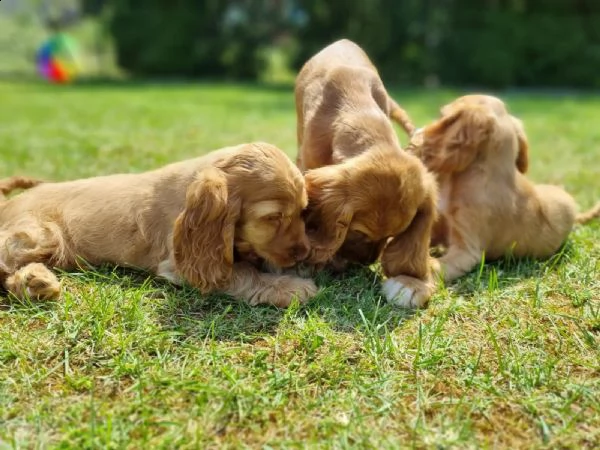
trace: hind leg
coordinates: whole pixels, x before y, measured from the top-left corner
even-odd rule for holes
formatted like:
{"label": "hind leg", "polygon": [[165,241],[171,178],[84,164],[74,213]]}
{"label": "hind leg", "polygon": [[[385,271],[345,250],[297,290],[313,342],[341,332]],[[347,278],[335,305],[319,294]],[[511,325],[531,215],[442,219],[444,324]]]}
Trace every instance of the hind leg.
{"label": "hind leg", "polygon": [[437,263],[434,267],[434,271],[438,276],[442,278],[447,282],[452,281],[470,272],[477,264],[481,262],[484,252],[483,250],[480,251],[470,250],[457,246],[451,246],[445,255],[437,259]]}
{"label": "hind leg", "polygon": [[18,298],[23,299],[29,298],[43,300],[54,300],[58,298],[60,294],[60,283],[54,273],[42,263],[30,263],[19,269],[13,274],[8,276],[4,283],[7,290]]}
{"label": "hind leg", "polygon": [[19,298],[50,299],[56,299],[60,292],[60,284],[55,276],[45,264],[65,267],[65,253],[59,229],[52,224],[45,224],[41,226],[32,221],[24,221],[15,225],[16,231],[8,230],[0,231],[0,280],[8,291]]}

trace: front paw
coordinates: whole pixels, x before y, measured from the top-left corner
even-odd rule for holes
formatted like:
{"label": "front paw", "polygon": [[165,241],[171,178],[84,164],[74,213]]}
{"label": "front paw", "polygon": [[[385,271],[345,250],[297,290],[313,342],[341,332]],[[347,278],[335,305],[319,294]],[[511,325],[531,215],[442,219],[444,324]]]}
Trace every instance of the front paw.
{"label": "front paw", "polygon": [[294,298],[297,298],[300,303],[304,303],[314,296],[319,291],[313,280],[295,277],[289,277],[282,277],[277,289],[276,301],[275,305],[281,307],[285,307],[289,306]]}
{"label": "front paw", "polygon": [[416,278],[400,275],[383,281],[382,289],[388,302],[396,306],[404,308],[421,308],[427,305],[427,303],[433,292],[432,284]]}
{"label": "front paw", "polygon": [[274,279],[272,284],[256,295],[251,302],[252,305],[261,304],[270,304],[279,307],[284,308],[289,306],[295,297],[300,303],[304,303],[319,291],[313,280],[290,276],[283,275]]}

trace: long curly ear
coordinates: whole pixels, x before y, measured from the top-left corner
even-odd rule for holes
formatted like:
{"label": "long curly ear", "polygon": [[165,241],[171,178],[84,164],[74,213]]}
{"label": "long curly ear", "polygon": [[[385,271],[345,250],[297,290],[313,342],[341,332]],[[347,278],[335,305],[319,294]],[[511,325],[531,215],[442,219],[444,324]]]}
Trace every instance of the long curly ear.
{"label": "long curly ear", "polygon": [[204,293],[217,289],[223,288],[231,276],[233,264],[234,236],[235,226],[240,214],[240,201],[230,195],[226,176],[224,172],[216,168],[209,168],[198,173],[196,178],[187,189],[185,208],[175,221],[173,240],[175,264],[180,275],[189,283]]}
{"label": "long curly ear", "polygon": [[332,259],[345,240],[350,222],[353,216],[353,208],[349,202],[341,179],[343,175],[337,166],[330,166],[312,170],[306,173],[306,185],[309,201],[305,218],[307,230],[311,245],[311,253],[307,261],[313,264],[324,263]]}
{"label": "long curly ear", "polygon": [[495,122],[495,118],[483,108],[475,106],[460,108],[424,129],[422,145],[414,151],[430,170],[436,173],[453,173],[465,170],[475,159],[482,144],[490,138]]}
{"label": "long curly ear", "polygon": [[516,127],[518,142],[518,152],[516,162],[516,166],[520,173],[526,173],[528,169],[528,151],[529,147],[527,137],[525,133],[523,125],[521,121],[513,117],[512,118],[514,122]]}
{"label": "long curly ear", "polygon": [[382,268],[386,276],[391,277],[399,275],[406,275],[424,280],[430,276],[430,263],[429,250],[432,228],[437,217],[437,188],[431,174],[426,174],[424,182],[425,197],[410,224],[405,231],[393,238],[384,249],[381,259]]}

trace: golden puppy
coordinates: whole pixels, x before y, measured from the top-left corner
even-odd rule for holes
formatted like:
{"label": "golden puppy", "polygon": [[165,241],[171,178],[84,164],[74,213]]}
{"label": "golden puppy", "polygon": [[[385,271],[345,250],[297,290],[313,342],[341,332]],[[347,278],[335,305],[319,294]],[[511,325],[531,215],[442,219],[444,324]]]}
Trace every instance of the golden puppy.
{"label": "golden puppy", "polygon": [[484,254],[486,260],[493,260],[510,253],[518,257],[546,258],[555,253],[566,239],[576,221],[588,221],[600,213],[599,206],[581,217],[576,215],[577,206],[573,198],[558,186],[533,184],[524,174],[528,167],[528,143],[521,121],[509,114],[503,102],[498,98],[482,95],[469,95],[460,98],[442,108],[440,120],[417,131],[413,136],[408,150],[419,156],[428,168],[437,175],[440,188],[439,212],[440,219],[435,228],[434,242],[447,245],[447,253],[439,259],[440,267],[446,281],[452,280],[468,272],[479,264]]}
{"label": "golden puppy", "polygon": [[[310,250],[301,213],[308,203],[303,177],[281,150],[269,144],[255,143],[222,149],[202,157],[172,164],[157,170],[138,174],[120,174],[60,183],[45,183],[0,203],[0,279],[7,290],[19,297],[57,298],[60,284],[47,266],[69,269],[76,267],[80,258],[92,264],[111,263],[148,270],[174,282],[185,281],[203,292],[222,291],[254,304],[265,303],[286,307],[295,295],[303,302],[317,291],[311,280],[288,276],[261,273],[249,262],[264,260],[276,266],[288,267],[305,258]],[[33,185],[16,178],[2,184],[4,193],[13,188]]]}
{"label": "golden puppy", "polygon": [[332,44],[311,58],[304,66],[297,77],[295,89],[297,117],[298,165],[304,171],[309,200],[309,207],[306,217],[312,249],[309,262],[313,264],[325,263],[335,258],[369,264],[381,257],[383,271],[388,278],[382,288],[389,302],[402,306],[424,306],[432,292],[429,251],[430,231],[436,215],[436,188],[434,179],[417,158],[403,151],[389,118],[393,115],[410,134],[414,129],[406,114],[390,99],[375,68],[363,50],[351,41],[342,40]]}

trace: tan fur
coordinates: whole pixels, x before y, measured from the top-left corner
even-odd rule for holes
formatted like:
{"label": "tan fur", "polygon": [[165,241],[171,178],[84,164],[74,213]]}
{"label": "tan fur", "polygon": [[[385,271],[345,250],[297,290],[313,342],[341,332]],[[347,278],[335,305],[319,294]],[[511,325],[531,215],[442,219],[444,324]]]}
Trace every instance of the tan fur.
{"label": "tan fur", "polygon": [[138,174],[120,174],[60,183],[44,183],[0,204],[0,279],[7,290],[19,297],[56,298],[59,292],[58,281],[48,267],[71,269],[82,259],[92,264],[111,263],[145,269],[176,282],[183,280],[205,292],[221,290],[254,304],[270,303],[285,307],[295,294],[302,302],[317,291],[311,280],[259,273],[249,262],[264,260],[276,266],[288,267],[308,256],[309,246],[301,214],[308,201],[302,176],[281,150],[269,144],[257,143],[222,149],[201,157],[172,164],[157,170]]}
{"label": "tan fur", "polygon": [[576,218],[576,223],[580,224],[584,224],[596,218],[600,217],[600,202],[593,207],[587,211],[582,213],[578,214]]}
{"label": "tan fur", "polygon": [[421,158],[428,168],[437,174],[440,189],[438,235],[432,238],[435,243],[444,242],[448,252],[438,260],[446,281],[452,280],[466,273],[479,263],[484,255],[486,260],[494,260],[508,253],[521,257],[546,258],[555,253],[566,239],[576,220],[576,203],[569,194],[557,186],[533,184],[524,174],[528,167],[528,143],[521,121],[510,115],[502,101],[494,97],[481,95],[469,95],[458,99],[442,108],[442,118],[414,134],[408,149]]}
{"label": "tan fur", "polygon": [[390,97],[389,101],[390,107],[390,118],[399,124],[410,137],[415,131],[415,127],[407,112],[402,108]]}
{"label": "tan fur", "polygon": [[[382,265],[387,276],[409,275],[423,281],[416,305],[422,306],[430,296],[428,244],[436,212],[430,205],[435,204],[436,190],[434,179],[418,159],[402,150],[390,119],[391,114],[402,122],[407,132],[412,132],[413,127],[407,116],[389,96],[375,68],[363,50],[351,41],[342,40],[332,44],[314,56],[304,65],[297,78],[295,88],[299,153],[297,161],[300,168],[304,171],[309,198],[307,225],[312,247],[310,263],[320,264],[341,258],[362,263],[373,263],[383,253]],[[390,238],[393,243],[385,247]]]}

